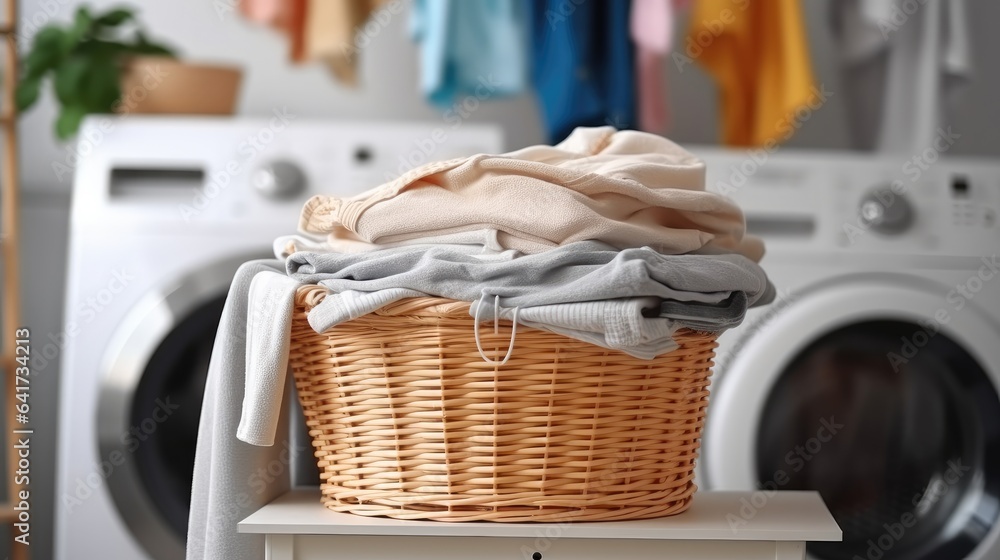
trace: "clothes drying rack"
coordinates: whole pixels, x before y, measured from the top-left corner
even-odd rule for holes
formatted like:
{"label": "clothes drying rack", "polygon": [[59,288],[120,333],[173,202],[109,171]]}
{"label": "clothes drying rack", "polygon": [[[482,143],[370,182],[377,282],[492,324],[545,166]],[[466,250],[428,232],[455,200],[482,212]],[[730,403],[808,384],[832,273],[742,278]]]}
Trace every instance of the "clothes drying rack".
{"label": "clothes drying rack", "polygon": [[0,156],[0,254],[3,260],[2,327],[3,340],[0,344],[0,366],[4,372],[3,389],[5,403],[3,425],[6,429],[6,445],[7,469],[0,469],[7,485],[7,500],[0,504],[0,521],[11,526],[10,559],[25,560],[30,558],[29,547],[14,540],[19,531],[13,526],[20,521],[13,505],[19,502],[19,493],[26,488],[17,482],[15,474],[19,468],[19,455],[11,445],[15,438],[14,430],[23,430],[30,427],[18,423],[15,418],[16,405],[23,403],[17,397],[17,368],[22,366],[17,361],[17,330],[25,327],[21,322],[19,264],[19,190],[16,89],[18,78],[17,28],[17,0],[6,0],[0,25],[0,35],[4,42],[3,91],[0,103],[0,129],[3,135],[3,150]]}

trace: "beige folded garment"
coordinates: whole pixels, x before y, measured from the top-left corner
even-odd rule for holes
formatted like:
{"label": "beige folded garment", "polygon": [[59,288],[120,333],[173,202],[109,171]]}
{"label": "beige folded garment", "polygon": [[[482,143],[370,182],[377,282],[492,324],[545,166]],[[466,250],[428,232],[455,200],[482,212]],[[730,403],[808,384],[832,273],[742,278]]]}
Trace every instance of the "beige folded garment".
{"label": "beige folded garment", "polygon": [[763,253],[763,243],[746,235],[742,211],[728,198],[704,191],[705,163],[671,141],[649,133],[601,128],[579,128],[557,146],[533,146],[503,155],[481,155],[432,163],[408,172],[391,182],[348,199],[317,195],[305,203],[299,225],[302,232],[328,234],[332,245],[341,240],[383,245],[411,239],[486,229],[497,229],[501,246],[530,254],[575,241],[599,240],[620,249],[647,246],[667,255],[694,252],[738,252],[758,262]]}

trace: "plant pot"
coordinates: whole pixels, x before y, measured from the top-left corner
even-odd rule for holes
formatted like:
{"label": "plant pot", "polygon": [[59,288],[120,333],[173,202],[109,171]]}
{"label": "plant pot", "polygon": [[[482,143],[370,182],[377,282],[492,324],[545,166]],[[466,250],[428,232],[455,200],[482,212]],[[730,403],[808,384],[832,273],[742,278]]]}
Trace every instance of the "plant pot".
{"label": "plant pot", "polygon": [[241,69],[235,67],[191,64],[168,57],[132,57],[125,63],[121,78],[122,97],[114,107],[115,113],[223,115],[233,114],[242,74]]}

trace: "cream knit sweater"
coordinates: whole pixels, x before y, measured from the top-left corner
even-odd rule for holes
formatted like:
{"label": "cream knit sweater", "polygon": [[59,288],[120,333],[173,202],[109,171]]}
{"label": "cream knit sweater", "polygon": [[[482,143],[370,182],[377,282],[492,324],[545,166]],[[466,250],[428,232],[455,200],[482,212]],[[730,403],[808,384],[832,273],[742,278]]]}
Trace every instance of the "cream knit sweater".
{"label": "cream knit sweater", "polygon": [[408,172],[393,181],[348,199],[316,195],[305,204],[298,227],[305,233],[326,234],[332,249],[347,243],[377,246],[468,231],[495,230],[501,247],[531,254],[576,241],[599,240],[620,249],[647,246],[665,255],[695,252],[737,252],[758,262],[764,252],[760,240],[746,236],[742,211],[728,198],[704,191],[705,165],[701,160],[663,137],[636,131],[616,131],[613,127],[579,128],[557,146],[532,146],[503,155],[480,155],[428,164]]}

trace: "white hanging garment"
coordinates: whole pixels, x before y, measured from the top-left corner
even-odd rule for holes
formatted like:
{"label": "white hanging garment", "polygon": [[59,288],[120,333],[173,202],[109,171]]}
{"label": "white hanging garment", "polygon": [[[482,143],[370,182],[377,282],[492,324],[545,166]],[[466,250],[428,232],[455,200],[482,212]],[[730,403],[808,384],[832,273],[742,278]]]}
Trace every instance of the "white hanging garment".
{"label": "white hanging garment", "polygon": [[897,153],[910,153],[931,147],[940,127],[948,123],[962,91],[972,75],[972,67],[965,0],[839,0],[832,3],[832,20],[842,59],[842,87],[848,108],[852,142],[855,148]]}

